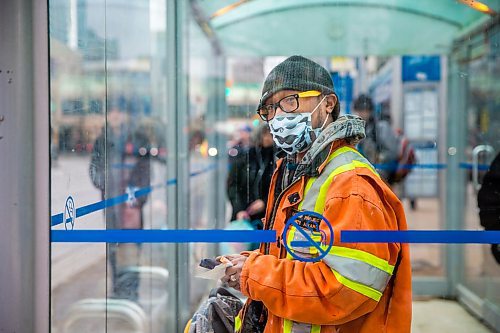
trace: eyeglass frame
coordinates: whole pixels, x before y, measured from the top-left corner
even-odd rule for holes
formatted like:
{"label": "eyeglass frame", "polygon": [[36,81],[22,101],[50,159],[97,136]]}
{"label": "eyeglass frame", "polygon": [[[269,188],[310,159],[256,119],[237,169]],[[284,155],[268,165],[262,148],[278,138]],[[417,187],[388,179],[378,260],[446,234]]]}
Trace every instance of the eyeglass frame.
{"label": "eyeglass frame", "polygon": [[[318,91],[314,90],[307,90],[309,91],[300,92],[298,93],[285,96],[278,101],[276,103],[263,105],[256,111],[259,116],[263,121],[267,121],[268,122],[273,119],[275,115],[272,118],[264,118],[261,114],[260,110],[265,107],[272,107],[274,112],[274,114],[276,114],[277,108],[279,107],[283,112],[288,113],[292,113],[298,109],[299,107],[299,102],[298,98],[311,97],[316,97],[321,95],[322,93]],[[280,105],[280,104],[285,98],[295,97],[297,103],[297,107],[293,110],[287,111],[283,109]]]}

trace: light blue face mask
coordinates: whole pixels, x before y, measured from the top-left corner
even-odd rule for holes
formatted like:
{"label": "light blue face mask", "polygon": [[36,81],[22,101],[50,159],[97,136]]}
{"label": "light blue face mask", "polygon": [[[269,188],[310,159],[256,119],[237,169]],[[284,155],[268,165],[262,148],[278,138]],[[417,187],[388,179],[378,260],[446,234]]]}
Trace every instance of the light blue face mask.
{"label": "light blue face mask", "polygon": [[275,144],[286,153],[290,155],[302,152],[309,148],[313,142],[320,134],[328,119],[328,116],[320,128],[313,129],[311,123],[312,115],[319,107],[326,97],[325,95],[312,112],[304,113],[295,113],[276,116],[271,120],[269,122],[270,131],[273,137]]}

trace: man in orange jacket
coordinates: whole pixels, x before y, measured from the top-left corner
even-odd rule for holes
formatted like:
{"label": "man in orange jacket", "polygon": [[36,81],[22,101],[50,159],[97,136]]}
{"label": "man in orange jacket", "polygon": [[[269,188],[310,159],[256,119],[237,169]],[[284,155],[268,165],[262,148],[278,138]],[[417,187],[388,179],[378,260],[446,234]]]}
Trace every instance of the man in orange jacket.
{"label": "man in orange jacket", "polygon": [[[340,233],[344,230],[403,230],[407,228],[403,208],[399,200],[382,180],[373,167],[354,147],[364,136],[364,121],[356,116],[339,116],[339,106],[331,78],[327,70],[313,61],[300,56],[292,56],[274,68],[265,80],[258,112],[262,119],[268,122],[275,143],[284,155],[278,162],[271,183],[264,225],[266,230],[276,230],[278,242],[261,244],[259,251],[227,256],[233,263],[222,280],[249,297],[243,309],[235,319],[235,331],[276,333],[307,332],[316,333],[343,332],[410,332],[411,314],[411,273],[408,245],[397,243],[340,243]],[[299,212],[311,221],[319,214],[324,218],[312,224],[287,224],[288,220]],[[305,235],[321,242],[321,246],[293,246],[292,242],[307,240]],[[333,244],[326,253],[324,243]]]}

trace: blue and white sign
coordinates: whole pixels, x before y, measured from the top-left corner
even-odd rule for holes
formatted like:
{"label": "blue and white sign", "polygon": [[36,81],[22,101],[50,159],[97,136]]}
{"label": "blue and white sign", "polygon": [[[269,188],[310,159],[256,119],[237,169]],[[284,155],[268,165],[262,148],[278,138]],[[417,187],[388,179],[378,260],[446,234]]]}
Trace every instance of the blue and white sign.
{"label": "blue and white sign", "polygon": [[73,199],[70,195],[66,200],[63,219],[66,231],[67,230],[73,230],[76,217],[76,213],[75,204]]}
{"label": "blue and white sign", "polygon": [[338,96],[339,101],[341,106],[341,111],[345,112],[346,114],[350,114],[351,112],[350,108],[353,97],[353,79],[349,74],[341,75],[337,72],[331,74],[335,89]]}
{"label": "blue and white sign", "polygon": [[440,56],[402,56],[402,82],[413,81],[440,81]]}

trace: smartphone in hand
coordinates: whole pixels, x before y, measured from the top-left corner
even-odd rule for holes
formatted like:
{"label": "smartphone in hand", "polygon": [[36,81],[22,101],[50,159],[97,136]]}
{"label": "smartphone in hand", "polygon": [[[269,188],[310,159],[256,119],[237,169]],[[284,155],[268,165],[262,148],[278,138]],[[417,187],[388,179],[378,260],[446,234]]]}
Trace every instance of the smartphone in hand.
{"label": "smartphone in hand", "polygon": [[211,258],[204,258],[206,259],[202,259],[199,265],[200,266],[204,268],[210,269],[210,270],[221,264],[221,262],[215,259]]}
{"label": "smartphone in hand", "polygon": [[201,260],[199,266],[203,268],[203,272],[199,272],[194,276],[205,279],[218,280],[224,276],[226,268],[232,266],[232,263],[226,258],[222,256],[215,258],[206,258]]}

